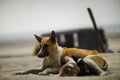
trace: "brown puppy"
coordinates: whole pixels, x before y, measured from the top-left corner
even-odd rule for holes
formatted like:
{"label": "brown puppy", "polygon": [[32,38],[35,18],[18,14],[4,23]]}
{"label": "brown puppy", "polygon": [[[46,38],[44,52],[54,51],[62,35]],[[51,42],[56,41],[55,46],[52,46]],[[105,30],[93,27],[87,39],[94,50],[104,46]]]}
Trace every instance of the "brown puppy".
{"label": "brown puppy", "polygon": [[65,66],[64,64],[60,69],[59,74],[59,76],[77,76],[80,71],[80,69],[76,62],[73,60],[74,59],[68,56],[67,56],[64,58],[66,63],[65,62]]}
{"label": "brown puppy", "polygon": [[86,64],[83,60],[83,58],[80,58],[72,56],[73,60],[76,62],[80,69],[80,73],[79,71],[78,76],[82,76],[89,75],[90,74],[90,70],[88,69],[87,62]]}
{"label": "brown puppy", "polygon": [[[74,48],[67,48],[59,46],[57,40],[56,35],[54,31],[52,31],[50,37],[42,38],[36,35],[35,36],[35,37],[39,43],[40,49],[38,53],[38,57],[42,58],[44,59],[42,65],[41,69],[40,70],[36,72],[35,70],[30,70],[23,72],[18,73],[21,74],[26,74],[35,72],[38,73],[39,71],[39,74],[44,74],[42,75],[50,74],[59,73],[59,69],[60,69],[63,64],[64,66],[64,57],[67,56],[71,56],[69,57],[73,56],[81,58],[83,58],[87,56],[92,54],[94,55],[98,55],[99,53],[95,50],[89,50]],[[95,58],[95,60],[100,60],[100,58]],[[95,63],[93,62],[92,64],[92,61],[90,65]],[[102,62],[100,65],[102,66]],[[95,67],[96,68],[99,66]]]}

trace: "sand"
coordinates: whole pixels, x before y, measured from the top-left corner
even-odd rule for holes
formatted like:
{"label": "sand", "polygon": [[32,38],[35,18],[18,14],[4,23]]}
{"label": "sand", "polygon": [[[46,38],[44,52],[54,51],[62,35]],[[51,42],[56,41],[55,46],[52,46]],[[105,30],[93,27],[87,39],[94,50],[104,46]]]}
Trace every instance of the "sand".
{"label": "sand", "polygon": [[62,79],[67,80],[97,80],[95,79],[100,80],[120,80],[120,54],[114,53],[115,54],[111,53],[104,53],[106,54],[101,54],[101,56],[103,56],[107,61],[109,65],[108,72],[112,72],[110,74],[103,76],[81,76],[77,77],[79,76],[74,77],[70,76],[72,77],[64,77],[48,76],[49,75],[45,76],[35,74],[21,75],[15,75],[14,73],[21,71],[32,69],[38,69],[40,68],[42,59],[34,56],[28,56],[30,55],[26,56],[14,57],[4,58],[0,58],[0,80],[34,80],[32,79],[37,80],[49,80],[47,79],[52,80],[64,80]]}
{"label": "sand", "polygon": [[103,76],[81,76],[77,77],[79,76],[73,77],[74,76],[68,77],[64,77],[48,76],[49,75],[45,76],[35,74],[21,75],[15,75],[16,72],[27,70],[34,69],[39,69],[41,65],[42,61],[42,59],[35,56],[32,56],[32,52],[34,45],[35,44],[24,45],[24,44],[20,46],[19,44],[15,45],[17,44],[8,45],[0,46],[0,80],[49,80],[47,79],[52,80],[120,80],[120,53],[117,53],[118,50],[120,50],[120,44],[119,46],[120,41],[120,37],[119,39],[112,38],[114,39],[110,39],[108,40],[109,48],[116,51],[114,52],[116,53],[102,53],[99,55],[103,56],[108,63],[109,64],[109,68],[108,68],[107,72],[111,72],[110,74]]}

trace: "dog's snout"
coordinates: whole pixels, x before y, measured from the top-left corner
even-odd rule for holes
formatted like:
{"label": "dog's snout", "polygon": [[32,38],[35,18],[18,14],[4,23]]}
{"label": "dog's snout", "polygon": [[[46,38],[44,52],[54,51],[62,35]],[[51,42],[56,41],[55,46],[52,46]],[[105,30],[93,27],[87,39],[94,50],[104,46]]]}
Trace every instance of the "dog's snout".
{"label": "dog's snout", "polygon": [[45,57],[44,56],[43,52],[39,52],[37,56],[41,58]]}
{"label": "dog's snout", "polygon": [[39,51],[37,56],[41,58],[43,58],[47,56],[48,56],[48,52],[46,51],[41,50]]}
{"label": "dog's snout", "polygon": [[41,58],[43,57],[43,52],[40,48],[40,51],[39,51],[37,56]]}
{"label": "dog's snout", "polygon": [[38,55],[37,56],[41,58],[42,56],[42,55],[38,53]]}
{"label": "dog's snout", "polygon": [[40,53],[39,55],[38,53],[38,57],[43,58],[47,56],[49,56],[44,53]]}

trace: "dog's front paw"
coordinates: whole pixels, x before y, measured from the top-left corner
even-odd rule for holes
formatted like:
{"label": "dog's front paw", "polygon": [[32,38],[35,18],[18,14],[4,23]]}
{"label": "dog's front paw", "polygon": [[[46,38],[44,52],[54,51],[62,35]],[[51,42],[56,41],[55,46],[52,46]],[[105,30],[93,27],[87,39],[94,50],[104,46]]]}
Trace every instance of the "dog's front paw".
{"label": "dog's front paw", "polygon": [[59,74],[49,74],[49,76],[53,76],[58,77],[61,75]]}
{"label": "dog's front paw", "polygon": [[40,72],[37,74],[42,75],[47,75],[47,74],[43,72]]}

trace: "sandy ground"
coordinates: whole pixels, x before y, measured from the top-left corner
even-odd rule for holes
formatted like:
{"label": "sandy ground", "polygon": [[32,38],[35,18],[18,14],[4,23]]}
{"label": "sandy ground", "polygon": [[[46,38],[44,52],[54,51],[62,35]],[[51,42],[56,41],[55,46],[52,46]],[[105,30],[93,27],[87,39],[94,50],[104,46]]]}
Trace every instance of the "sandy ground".
{"label": "sandy ground", "polygon": [[8,46],[4,46],[0,47],[0,80],[49,80],[47,79],[52,80],[57,80],[55,79],[60,80],[120,80],[120,53],[117,53],[117,52],[120,48],[119,42],[120,44],[120,39],[110,39],[108,42],[110,46],[110,49],[112,49],[116,51],[116,53],[108,53],[102,54],[101,52],[101,56],[103,56],[107,61],[109,65],[109,67],[107,71],[112,73],[109,74],[104,76],[88,76],[72,77],[63,77],[47,76],[43,76],[35,74],[21,75],[14,75],[15,71],[16,72],[32,69],[38,69],[40,68],[42,59],[39,58],[34,56],[31,56],[34,45],[33,44],[28,46],[27,45],[23,47],[24,46],[15,46],[15,45],[11,47],[10,45]]}
{"label": "sandy ground", "polygon": [[63,77],[47,76],[43,76],[35,74],[21,75],[14,75],[15,72],[17,72],[25,70],[34,69],[38,69],[40,68],[42,59],[35,57],[31,56],[19,57],[3,58],[0,58],[0,80],[34,80],[32,79],[36,80],[40,79],[41,80],[48,80],[46,79],[55,80],[63,80],[61,79],[70,80],[68,79],[72,80],[76,79],[77,80],[97,80],[95,79],[100,80],[120,80],[120,54],[111,54],[109,53],[105,54],[101,54],[107,61],[109,65],[109,66],[108,72],[113,72],[105,76],[86,76],[82,77],[84,76],[76,77]]}

